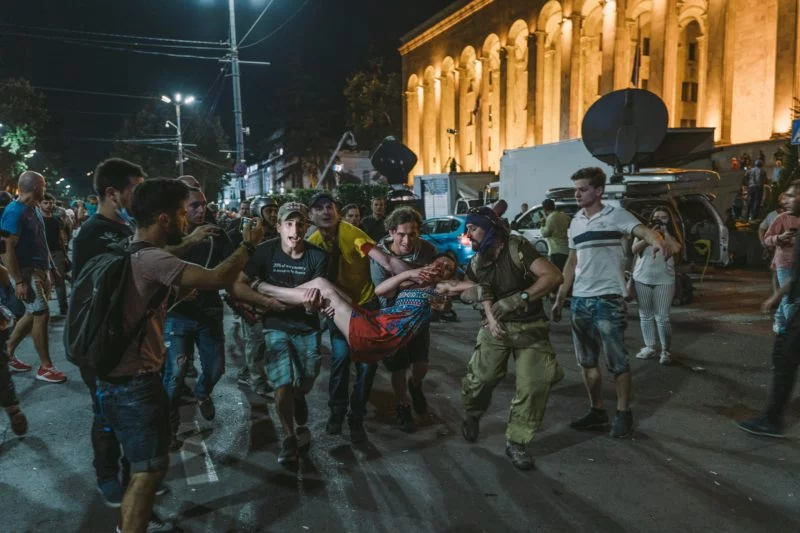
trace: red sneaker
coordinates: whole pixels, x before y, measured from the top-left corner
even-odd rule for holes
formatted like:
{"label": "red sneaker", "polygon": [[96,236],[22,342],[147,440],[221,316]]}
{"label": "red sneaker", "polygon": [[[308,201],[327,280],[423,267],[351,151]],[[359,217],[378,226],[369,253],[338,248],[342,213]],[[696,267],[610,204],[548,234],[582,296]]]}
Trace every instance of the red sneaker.
{"label": "red sneaker", "polygon": [[10,356],[8,360],[8,364],[10,371],[15,372],[26,372],[31,370],[32,366],[25,363],[13,356]]}
{"label": "red sneaker", "polygon": [[67,380],[66,375],[62,372],[58,371],[55,367],[51,366],[49,367],[40,367],[36,375],[36,379],[50,383],[62,383]]}

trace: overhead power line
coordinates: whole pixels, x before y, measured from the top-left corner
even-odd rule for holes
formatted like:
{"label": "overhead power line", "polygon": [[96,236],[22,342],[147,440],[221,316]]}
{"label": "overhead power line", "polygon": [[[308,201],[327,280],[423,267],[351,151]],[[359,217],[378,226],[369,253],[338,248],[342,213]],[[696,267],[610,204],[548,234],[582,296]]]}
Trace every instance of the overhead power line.
{"label": "overhead power line", "polygon": [[256,19],[255,21],[239,42],[238,46],[241,46],[242,44],[257,25],[261,19],[270,7],[274,2],[274,0],[270,0]]}
{"label": "overhead power line", "polygon": [[268,39],[276,34],[280,31],[290,22],[309,4],[310,0],[305,0],[305,1],[297,10],[297,11],[290,16],[280,25],[274,30],[254,43],[242,46],[239,48],[249,48],[257,45]]}
{"label": "overhead power line", "polygon": [[4,30],[0,30],[0,35],[18,36],[38,39],[55,40],[77,44],[82,43],[94,45],[101,45],[105,44],[110,45],[140,47],[148,47],[178,49],[205,50],[212,51],[219,51],[228,49],[223,45],[200,45],[168,44],[149,42],[127,41],[77,38],[21,32],[11,32]]}
{"label": "overhead power line", "polygon": [[145,36],[105,33],[65,29],[31,26],[21,25],[17,25],[6,23],[0,23],[0,26],[12,27],[17,28],[38,31],[56,32],[85,35],[90,35],[128,39],[145,40],[179,43],[190,44],[200,44],[225,46],[227,42],[221,41],[213,41],[193,40]]}
{"label": "overhead power line", "polygon": [[[102,96],[107,96],[127,98],[150,100],[160,100],[160,98],[156,96],[133,95],[129,94],[82,90],[76,89],[61,88],[41,86],[32,86],[33,89],[55,92],[61,92]],[[9,85],[7,82],[2,85]]]}

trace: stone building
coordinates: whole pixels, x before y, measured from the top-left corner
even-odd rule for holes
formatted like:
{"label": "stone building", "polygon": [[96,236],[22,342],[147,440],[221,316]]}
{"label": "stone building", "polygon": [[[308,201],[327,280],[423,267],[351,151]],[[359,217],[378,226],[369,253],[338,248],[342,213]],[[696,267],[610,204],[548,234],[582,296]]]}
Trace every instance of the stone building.
{"label": "stone building", "polygon": [[800,37],[797,0],[459,0],[404,36],[400,50],[406,90],[404,97],[404,142],[420,156],[413,174],[444,172],[453,157],[462,171],[498,170],[503,150],[581,137],[581,120],[586,110],[604,93],[633,86],[632,81],[662,97],[670,113],[670,127],[713,127],[718,145],[763,141],[789,132],[793,99],[800,97]]}

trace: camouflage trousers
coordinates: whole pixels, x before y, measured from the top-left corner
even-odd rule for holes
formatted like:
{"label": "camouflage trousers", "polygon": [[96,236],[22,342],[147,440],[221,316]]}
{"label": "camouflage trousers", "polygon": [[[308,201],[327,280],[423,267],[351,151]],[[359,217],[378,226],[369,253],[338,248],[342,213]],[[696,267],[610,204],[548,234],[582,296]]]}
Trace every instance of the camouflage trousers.
{"label": "camouflage trousers", "polygon": [[493,390],[506,375],[509,358],[514,357],[516,380],[515,393],[511,403],[506,435],[507,439],[517,443],[526,444],[533,439],[543,419],[551,386],[561,380],[564,374],[556,359],[549,337],[549,325],[544,321],[531,322],[509,322],[503,324],[507,334],[503,340],[495,339],[486,327],[480,329],[473,354],[468,364],[466,376],[462,379],[462,398],[466,414],[479,419],[490,406]]}

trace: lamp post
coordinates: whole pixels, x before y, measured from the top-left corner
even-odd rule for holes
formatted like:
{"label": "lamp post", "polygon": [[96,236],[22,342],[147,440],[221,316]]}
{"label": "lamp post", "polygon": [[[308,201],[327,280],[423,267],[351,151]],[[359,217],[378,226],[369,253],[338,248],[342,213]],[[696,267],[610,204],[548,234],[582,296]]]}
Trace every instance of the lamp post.
{"label": "lamp post", "polygon": [[182,139],[181,116],[181,107],[184,105],[191,105],[195,100],[194,96],[189,96],[184,99],[180,93],[176,93],[172,99],[165,95],[160,96],[162,101],[168,104],[174,104],[176,112],[176,124],[168,120],[166,124],[167,127],[172,126],[176,129],[177,135],[177,144],[179,175],[184,175],[184,155]]}

